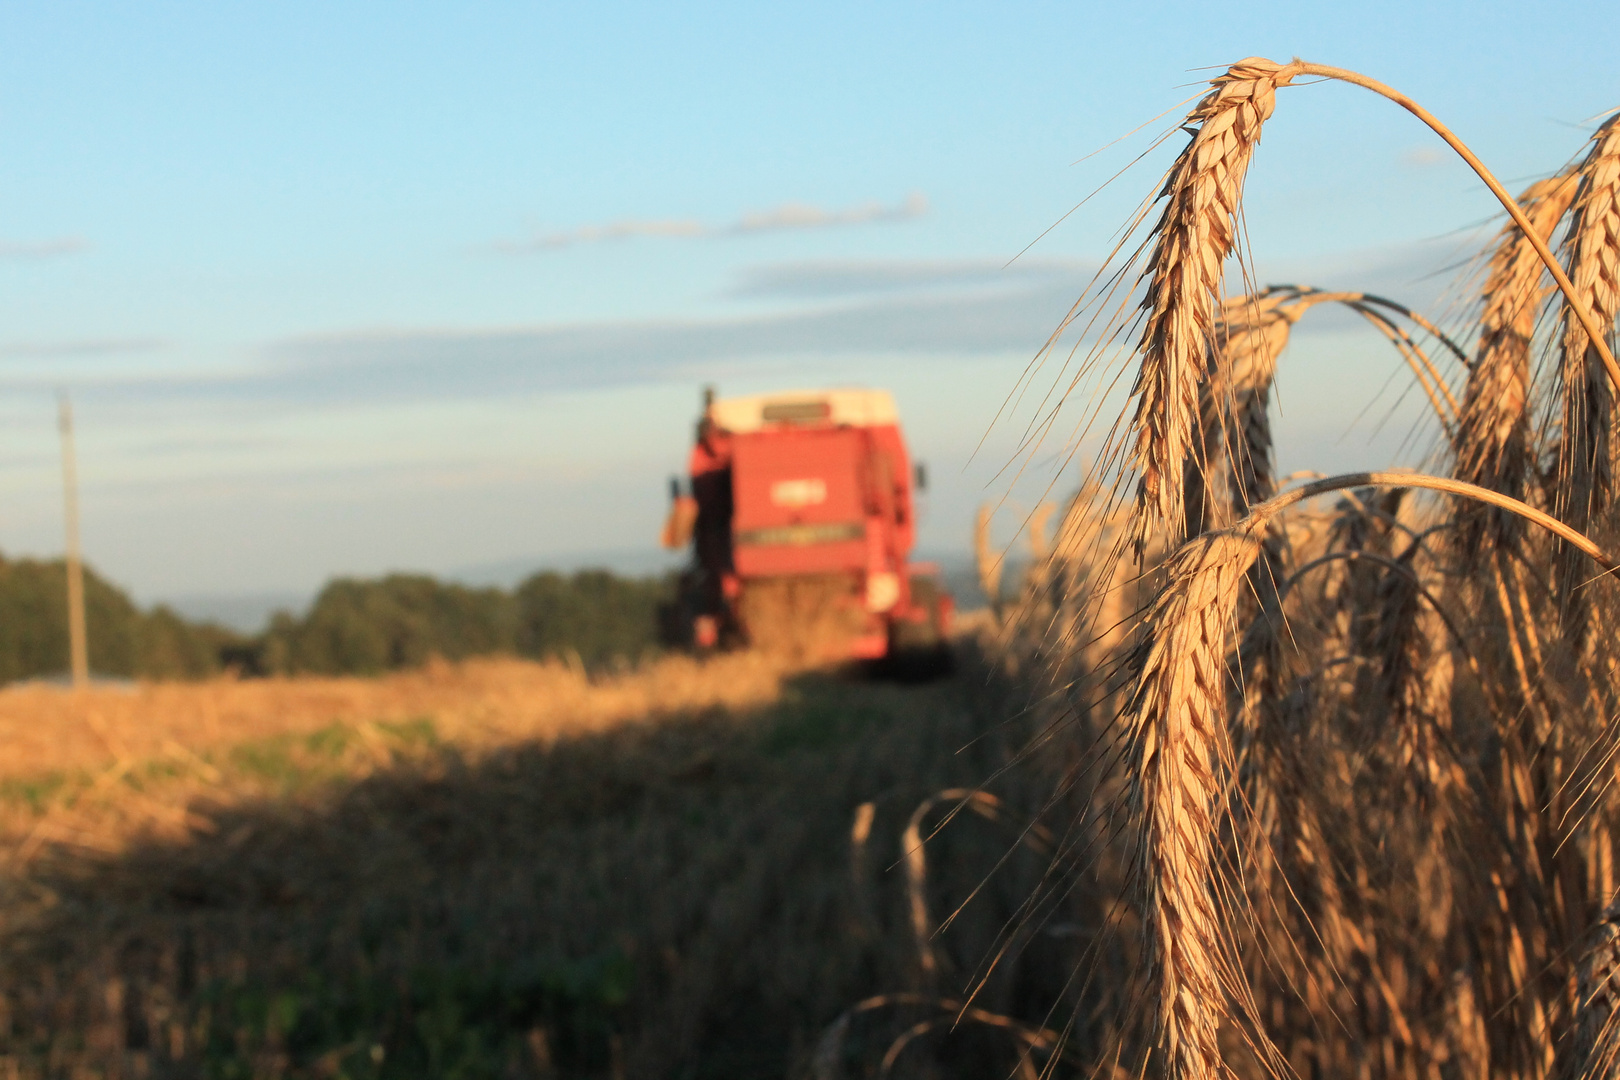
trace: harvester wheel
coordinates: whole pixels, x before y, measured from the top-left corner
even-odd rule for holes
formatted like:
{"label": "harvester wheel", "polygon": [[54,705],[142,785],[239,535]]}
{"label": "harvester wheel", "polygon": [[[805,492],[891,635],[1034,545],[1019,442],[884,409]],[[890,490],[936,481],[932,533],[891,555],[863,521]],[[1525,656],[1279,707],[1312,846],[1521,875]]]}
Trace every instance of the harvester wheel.
{"label": "harvester wheel", "polygon": [[910,581],[912,608],[927,613],[922,619],[896,619],[890,625],[887,667],[894,676],[901,679],[922,681],[947,675],[953,670],[954,659],[947,630],[949,600],[932,577],[914,577]]}

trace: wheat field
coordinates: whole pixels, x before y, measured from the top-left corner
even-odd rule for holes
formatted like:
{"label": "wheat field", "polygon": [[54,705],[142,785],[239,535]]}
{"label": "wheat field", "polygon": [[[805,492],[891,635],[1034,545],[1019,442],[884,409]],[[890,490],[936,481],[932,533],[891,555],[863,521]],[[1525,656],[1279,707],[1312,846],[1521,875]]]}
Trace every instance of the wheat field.
{"label": "wheat field", "polygon": [[[903,997],[845,1020],[849,1055],[876,1054],[921,1018],[945,1016],[937,1002],[908,999],[930,978],[960,983],[1039,876],[1037,856],[1018,858],[971,914],[931,941],[925,977],[914,938],[918,907],[936,922],[995,869],[1016,829],[982,817],[932,846],[937,862],[913,885],[901,868],[906,830],[931,833],[953,804],[920,805],[941,790],[974,786],[1012,758],[1008,681],[980,659],[956,679],[919,686],[790,666],[758,654],[671,658],[597,677],[566,665],[491,658],[378,678],[220,681],[73,692],[38,686],[1,691],[0,1076],[779,1076],[810,1071],[823,1034],[851,1005],[890,990]],[[1057,995],[1062,969],[1016,964],[980,1003],[992,1010],[1032,980]],[[995,1036],[954,1036],[957,1053],[999,1061],[1008,1050]]]}

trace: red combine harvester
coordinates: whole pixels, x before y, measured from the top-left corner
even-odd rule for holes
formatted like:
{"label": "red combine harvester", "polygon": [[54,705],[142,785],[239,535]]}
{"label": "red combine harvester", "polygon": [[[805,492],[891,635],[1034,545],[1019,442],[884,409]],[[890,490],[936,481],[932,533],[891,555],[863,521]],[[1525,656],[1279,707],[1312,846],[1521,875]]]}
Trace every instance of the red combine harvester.
{"label": "red combine harvester", "polygon": [[669,614],[669,636],[700,649],[741,643],[816,659],[889,659],[910,664],[938,665],[945,660],[953,603],[932,566],[908,562],[915,535],[915,494],[927,485],[923,467],[911,467],[891,394],[878,390],[838,389],[718,399],[708,390],[691,457],[689,487],[671,481],[673,504],[662,538],[666,547],[693,546],[693,563],[683,575],[679,600]]}

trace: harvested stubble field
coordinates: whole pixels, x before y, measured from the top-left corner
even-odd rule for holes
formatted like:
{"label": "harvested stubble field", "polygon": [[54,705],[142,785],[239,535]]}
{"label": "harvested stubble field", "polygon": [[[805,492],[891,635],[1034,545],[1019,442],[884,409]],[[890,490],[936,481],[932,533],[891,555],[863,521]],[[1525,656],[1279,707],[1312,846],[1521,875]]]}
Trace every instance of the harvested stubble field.
{"label": "harvested stubble field", "polygon": [[[5,856],[0,875],[0,1076],[778,1076],[805,1069],[822,1028],[867,994],[917,985],[899,837],[917,803],[940,789],[979,781],[1006,758],[1002,689],[975,663],[972,674],[918,688],[783,667],[754,654],[699,661],[675,657],[595,680],[570,667],[493,659],[375,679],[298,679],[146,685],[76,694],[38,686],[0,691],[0,798]],[[983,820],[958,830],[938,854],[959,869],[929,875],[934,905],[962,898],[1009,848],[1007,832]],[[976,961],[1039,866],[1014,859],[1005,896],[996,890],[940,939],[939,963],[946,972]]]}

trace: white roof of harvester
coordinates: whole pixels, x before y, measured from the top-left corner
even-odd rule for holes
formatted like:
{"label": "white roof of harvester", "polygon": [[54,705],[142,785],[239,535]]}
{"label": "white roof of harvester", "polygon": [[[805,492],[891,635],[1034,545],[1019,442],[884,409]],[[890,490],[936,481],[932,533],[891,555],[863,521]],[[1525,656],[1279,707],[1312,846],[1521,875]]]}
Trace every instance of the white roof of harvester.
{"label": "white roof of harvester", "polygon": [[718,427],[736,435],[760,430],[769,422],[828,422],[836,425],[869,426],[898,424],[898,414],[892,395],[883,390],[845,388],[815,391],[792,391],[715,400],[710,408],[710,416]]}

